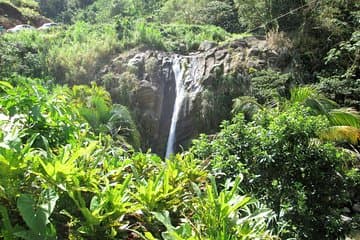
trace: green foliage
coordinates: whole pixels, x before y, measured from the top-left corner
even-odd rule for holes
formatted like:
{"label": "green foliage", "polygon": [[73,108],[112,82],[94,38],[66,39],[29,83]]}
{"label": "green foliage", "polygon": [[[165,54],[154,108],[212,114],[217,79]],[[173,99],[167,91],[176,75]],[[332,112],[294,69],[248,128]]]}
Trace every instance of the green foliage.
{"label": "green foliage", "polygon": [[255,98],[247,96],[242,96],[244,97],[240,97],[233,99],[233,103],[232,112],[234,114],[243,113],[246,120],[249,121],[253,119],[254,115],[258,112],[263,109],[263,106],[257,102]]}
{"label": "green foliage", "polygon": [[0,41],[0,63],[1,67],[0,74],[1,77],[8,77],[15,73],[30,77],[53,78],[58,82],[71,85],[76,84],[87,84],[94,80],[95,73],[100,70],[118,49],[117,37],[113,26],[91,26],[83,22],[79,22],[66,30],[62,28],[50,32],[24,31],[14,34],[6,34]]}
{"label": "green foliage", "polygon": [[131,24],[122,22],[121,21],[117,23],[118,35],[120,35],[124,46],[131,47],[129,46],[143,45],[150,48],[162,50],[181,52],[187,52],[197,50],[199,46],[203,41],[208,40],[217,42],[221,42],[231,37],[231,35],[221,28],[209,25],[195,25],[173,24],[162,24],[146,23],[140,20],[141,21],[136,21]]}
{"label": "green foliage", "polygon": [[239,18],[239,22],[242,26],[242,27],[247,29],[248,30],[259,30],[258,27],[263,28],[267,22],[271,19],[271,16],[269,4],[270,1],[263,0],[259,1],[245,0],[235,0],[235,5],[237,9]]}
{"label": "green foliage", "polygon": [[51,95],[47,89],[40,85],[38,80],[35,80],[18,76],[8,80],[13,83],[14,87],[5,89],[6,94],[1,96],[1,100],[2,112],[12,121],[22,127],[18,130],[22,130],[22,139],[25,141],[33,136],[37,133],[38,137],[33,145],[37,147],[45,147],[48,145],[53,148],[58,145],[65,144],[75,137],[76,132],[79,128],[79,124],[76,122],[77,118],[76,112],[73,112],[72,107],[68,105],[69,97],[66,93],[66,88],[55,88]]}
{"label": "green foliage", "polygon": [[52,18],[56,18],[57,17],[68,8],[67,7],[66,1],[60,0],[40,0],[39,2],[39,6],[42,14],[45,16]]}
{"label": "green foliage", "polygon": [[169,50],[186,52],[189,51],[197,50],[200,44],[201,43],[206,40],[218,42],[224,41],[231,36],[231,35],[222,29],[218,27],[202,25],[192,25],[172,24],[167,25],[162,25],[160,29],[161,33],[165,40],[165,45]]}
{"label": "green foliage", "polygon": [[[203,228],[195,217],[192,203],[208,202],[205,196],[201,192],[202,187],[207,188],[207,177],[209,173],[204,165],[190,154],[183,156],[178,155],[164,162],[156,155],[138,153],[132,155],[119,145],[109,136],[91,131],[78,113],[83,107],[101,115],[109,113],[110,105],[110,98],[108,93],[95,85],[90,87],[76,86],[71,90],[65,87],[49,86],[40,86],[37,80],[17,76],[0,83],[1,90],[0,95],[1,106],[0,133],[0,212],[1,218],[0,237],[7,239],[21,238],[26,239],[78,239],[101,238],[110,239],[119,238],[124,239],[136,236],[152,236],[159,237],[166,234],[159,221],[156,212],[169,211],[172,222],[180,227],[182,219],[190,219],[200,226],[187,225],[190,236],[196,236],[198,230]],[[219,219],[219,224],[226,225],[233,213],[243,215],[239,208],[244,209],[248,198],[240,204],[233,203],[232,199],[237,200],[233,188],[232,194],[219,192],[219,202],[225,195],[230,209]],[[130,114],[123,106],[113,105],[110,113],[109,126],[132,126]],[[217,207],[215,203],[202,209],[206,215]],[[266,226],[252,229],[254,233],[265,234]],[[269,217],[263,215],[259,220],[259,225],[263,226],[260,221]],[[251,213],[255,212],[259,207],[251,208]],[[68,231],[63,231],[64,225],[68,226]],[[66,135],[66,128],[72,130]],[[249,219],[252,224],[258,220]],[[201,215],[204,222],[205,215]]]}
{"label": "green foliage", "polygon": [[237,178],[233,184],[232,188],[227,187],[219,193],[216,185],[215,178],[211,178],[211,184],[209,184],[203,194],[195,185],[196,193],[206,195],[193,205],[194,217],[195,226],[203,226],[197,229],[199,239],[271,239],[270,233],[266,231],[267,225],[272,213],[270,210],[257,206],[258,210],[257,212],[252,212],[251,205],[256,203],[251,197],[238,195],[237,192],[241,179]]}
{"label": "green foliage", "polygon": [[200,23],[218,26],[224,29],[229,32],[239,32],[240,28],[236,11],[232,6],[225,2],[219,1],[209,1],[203,8],[199,10],[198,15],[199,20],[197,21]]}
{"label": "green foliage", "polygon": [[252,74],[252,94],[257,100],[261,104],[269,103],[274,102],[274,100],[280,97],[284,98],[289,97],[289,89],[292,83],[292,79],[290,73],[283,74],[279,72],[269,69],[266,70],[256,71]]}
{"label": "green foliage", "polygon": [[72,23],[74,17],[77,13],[77,12],[91,4],[97,1],[91,0],[39,0],[39,6],[42,14],[50,18],[67,23]]}
{"label": "green foliage", "polygon": [[55,78],[59,82],[71,85],[76,84],[86,84],[94,80],[94,77],[101,67],[105,65],[112,55],[116,50],[118,46],[116,34],[113,27],[111,25],[105,26],[90,26],[89,24],[82,22],[78,22],[66,31],[62,33],[61,41],[57,44],[49,49],[47,60],[49,71]]}
{"label": "green foliage", "polygon": [[[292,237],[299,239],[331,239],[343,237],[348,230],[359,228],[357,215],[346,225],[341,218],[342,208],[359,200],[359,164],[350,157],[351,151],[337,148],[328,141],[335,141],[337,145],[357,151],[360,140],[359,115],[354,109],[342,108],[310,87],[290,89],[293,75],[303,82],[320,83],[318,87],[328,96],[341,104],[359,108],[359,2],[354,0],[295,1],[281,0],[265,1],[231,0],[227,1],[161,0],[68,0],[64,1],[2,0],[15,6],[29,20],[38,17],[38,10],[53,19],[75,24],[47,32],[29,31],[0,35],[0,239],[135,239],[275,239],[272,233],[279,234],[281,238]],[[241,28],[261,32],[274,29],[268,36],[269,44],[279,45],[273,51],[282,54],[291,47],[296,58],[295,65],[300,74],[248,69],[252,80],[251,93],[255,98],[239,96],[250,86],[245,77],[234,74],[224,77],[222,72],[216,71],[213,79],[195,103],[201,109],[196,116],[200,130],[205,126],[216,131],[219,120],[231,117],[229,111],[234,97],[233,122],[224,122],[218,135],[202,136],[188,152],[165,161],[152,154],[133,153],[140,145],[140,137],[129,110],[121,105],[112,105],[110,94],[90,81],[101,81],[118,103],[129,105],[131,95],[138,85],[136,74],[130,70],[115,74],[109,73],[99,80],[98,75],[115,55],[130,48],[139,47],[183,53],[197,50],[201,42],[208,40],[220,43],[238,37],[227,32],[238,32]],[[285,41],[273,42],[277,30],[286,31],[291,41],[279,34]],[[51,85],[51,80],[72,86],[70,88]],[[150,72],[157,67],[155,61],[144,68]],[[256,201],[254,196],[274,210],[276,214]],[[278,108],[266,109],[261,105],[270,103]],[[290,13],[273,21],[277,16]],[[91,86],[76,86],[84,83]]]}
{"label": "green foliage", "polygon": [[300,70],[304,77],[304,81],[313,83],[318,82],[321,89],[330,98],[341,104],[358,108],[359,97],[358,64],[358,46],[359,12],[359,2],[351,0],[349,1],[333,0],[335,1],[322,1],[317,4],[310,4],[311,11],[306,13],[306,20],[303,25],[302,31],[295,35],[294,41],[298,56],[302,67]]}
{"label": "green foliage", "polygon": [[7,34],[1,37],[0,42],[0,77],[8,77],[15,73],[21,74],[25,76],[34,77],[43,77],[45,76],[44,72],[45,66],[44,56],[41,54],[43,49],[46,49],[49,38],[44,38],[39,34],[32,31],[23,31],[16,34]]}
{"label": "green foliage", "polygon": [[20,195],[17,201],[17,206],[21,215],[26,223],[30,230],[28,231],[16,232],[15,235],[23,239],[28,239],[28,240],[36,238],[37,239],[56,239],[56,234],[54,226],[50,223],[49,218],[53,211],[55,207],[58,197],[55,192],[51,190],[46,190],[48,191],[44,191],[41,197],[43,202],[42,204],[36,203],[31,195],[25,194]]}
{"label": "green foliage", "polygon": [[239,21],[241,25],[249,31],[253,31],[262,32],[273,29],[278,29],[281,31],[292,31],[297,30],[301,27],[305,20],[304,15],[305,10],[309,6],[306,4],[311,4],[311,1],[301,0],[262,0],[258,1],[244,0],[235,0],[235,5],[238,11]]}
{"label": "green foliage", "polygon": [[164,49],[163,37],[160,31],[155,25],[147,24],[143,22],[137,22],[135,28],[134,40],[136,45],[140,45],[142,44],[150,48],[152,48],[162,50]]}
{"label": "green foliage", "polygon": [[160,10],[158,18],[161,22],[170,23],[193,24],[202,24],[213,25],[221,27],[229,32],[235,32],[239,31],[239,27],[237,14],[235,8],[231,5],[225,2],[217,1],[212,1],[204,0],[198,1],[188,0],[176,1],[170,0],[165,2],[163,6]]}
{"label": "green foliage", "polygon": [[22,16],[31,20],[33,18],[39,17],[39,5],[37,1],[33,0],[1,0],[0,2],[7,3],[9,4],[16,9],[22,14]]}
{"label": "green foliage", "polygon": [[74,18],[74,20],[80,20],[92,23],[107,23],[114,22],[115,19],[120,19],[130,17],[134,17],[138,18],[147,17],[152,18],[152,14],[159,10],[161,6],[163,1],[155,0],[98,0],[86,8],[79,11]]}
{"label": "green foliage", "polygon": [[137,150],[140,146],[140,135],[130,113],[127,108],[118,104],[111,105],[111,98],[108,92],[104,89],[93,84],[89,87],[84,85],[77,85],[72,88],[72,101],[77,106],[79,113],[89,124],[95,133],[103,133],[110,134],[113,138],[118,140],[122,144],[130,143]]}
{"label": "green foliage", "polygon": [[300,87],[298,88],[293,88],[291,91],[291,96],[288,102],[285,102],[284,107],[293,105],[295,103],[299,103],[306,107],[309,107],[310,111],[313,115],[322,115],[326,116],[331,126],[327,129],[321,132],[320,135],[321,139],[330,140],[337,142],[346,142],[354,145],[358,145],[360,138],[360,117],[359,113],[355,110],[350,108],[339,108],[338,104],[320,94],[314,87]]}
{"label": "green foliage", "polygon": [[[229,183],[234,185],[230,188],[229,186],[223,190],[218,190],[216,184],[215,179],[211,177],[211,183],[206,188],[203,193],[195,183],[193,187],[198,197],[191,209],[194,213],[191,219],[186,219],[186,221],[179,226],[173,227],[168,211],[158,212],[153,213],[156,218],[166,227],[167,231],[162,233],[163,239],[228,239],[276,239],[266,229],[268,224],[272,217],[272,211],[260,206],[256,206],[257,202],[250,197],[239,195],[237,191],[241,178],[237,178],[235,182]],[[252,211],[252,207],[257,207],[257,211]]]}
{"label": "green foliage", "polygon": [[10,2],[16,6],[21,7],[29,7],[27,8],[37,9],[38,7],[38,3],[36,1],[32,0],[1,0],[6,2],[6,1]]}
{"label": "green foliage", "polygon": [[101,84],[108,90],[112,97],[113,101],[119,103],[123,105],[128,106],[130,105],[130,97],[133,90],[139,85],[136,75],[127,71],[119,75],[117,75],[111,72],[104,75],[101,79]]}
{"label": "green foliage", "polygon": [[359,67],[360,60],[359,56],[360,54],[359,50],[360,42],[360,31],[354,31],[349,39],[341,42],[334,48],[330,49],[330,50],[325,58],[327,64],[335,69],[332,76],[329,76],[329,73],[323,73],[323,76],[320,76],[320,87],[322,91],[330,95],[334,99],[335,99],[341,103],[358,108],[360,99],[358,98],[360,89],[358,74],[360,70]]}
{"label": "green foliage", "polygon": [[205,7],[206,3],[210,1],[206,0],[182,0],[178,1],[174,0],[168,0],[161,9],[159,15],[160,20],[167,23],[176,22],[182,23],[191,24],[197,23],[198,15],[199,10]]}
{"label": "green foliage", "polygon": [[[210,158],[215,172],[220,172],[224,180],[235,176],[240,173],[244,173],[245,188],[267,202],[281,218],[290,222],[291,226],[289,234],[301,238],[322,238],[331,239],[335,236],[342,236],[346,230],[346,226],[340,221],[340,209],[349,200],[346,190],[346,183],[344,179],[347,170],[343,167],[350,157],[330,144],[319,143],[314,140],[326,125],[323,117],[313,117],[306,109],[296,106],[281,112],[276,110],[260,112],[255,121],[246,124],[242,115],[235,116],[232,123],[225,122],[222,130],[213,140],[203,137],[195,142],[191,151],[204,160]],[[285,231],[284,236],[288,236]]]}

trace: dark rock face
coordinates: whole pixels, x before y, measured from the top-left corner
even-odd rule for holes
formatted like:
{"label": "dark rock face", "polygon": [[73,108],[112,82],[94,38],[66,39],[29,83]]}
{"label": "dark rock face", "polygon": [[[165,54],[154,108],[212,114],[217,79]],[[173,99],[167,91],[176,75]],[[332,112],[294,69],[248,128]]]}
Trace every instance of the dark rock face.
{"label": "dark rock face", "polygon": [[8,29],[20,24],[29,24],[35,27],[38,27],[45,23],[51,22],[51,20],[44,17],[40,15],[35,15],[31,17],[24,16],[19,10],[19,9],[15,7],[11,4],[4,2],[0,2],[0,25]]}
{"label": "dark rock face", "polygon": [[[258,70],[270,67],[281,70],[288,66],[289,62],[285,65],[280,55],[269,48],[265,40],[252,37],[247,39],[237,40],[221,46],[217,46],[210,42],[205,42],[198,52],[192,53],[186,56],[156,51],[147,51],[143,52],[135,51],[121,55],[103,69],[101,78],[103,83],[112,94],[113,99],[124,99],[118,103],[127,105],[136,116],[138,127],[141,133],[144,150],[151,148],[153,152],[164,155],[171,122],[176,94],[175,76],[172,68],[175,57],[181,58],[184,75],[183,83],[186,91],[186,96],[181,106],[179,118],[177,123],[175,147],[186,146],[190,140],[202,132],[209,133],[216,131],[219,124],[223,119],[227,118],[230,111],[233,97],[248,95],[251,90],[251,80],[248,73],[251,69]],[[131,85],[125,94],[115,90],[120,88],[124,89],[124,84]],[[104,80],[110,73],[113,84],[105,84]],[[125,95],[119,98],[119,94]],[[125,74],[128,78],[124,79]]]}

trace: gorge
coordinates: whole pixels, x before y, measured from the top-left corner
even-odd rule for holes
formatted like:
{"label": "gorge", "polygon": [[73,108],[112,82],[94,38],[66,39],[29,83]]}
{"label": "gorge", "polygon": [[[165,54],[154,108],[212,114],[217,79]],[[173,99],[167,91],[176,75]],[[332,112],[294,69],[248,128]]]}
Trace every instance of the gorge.
{"label": "gorge", "polygon": [[279,71],[287,71],[292,63],[288,53],[275,49],[262,37],[248,37],[219,45],[215,43],[206,41],[201,44],[198,51],[189,54],[171,53],[146,49],[136,49],[116,57],[101,72],[99,83],[105,86],[111,94],[114,101],[128,106],[134,114],[142,137],[143,150],[150,148],[154,152],[163,156],[168,156],[172,153],[178,151],[180,147],[186,148],[192,139],[201,133],[212,133],[216,131],[221,121],[230,118],[229,114],[232,104],[232,99],[236,97],[250,95],[252,90],[251,83],[252,73],[263,69],[270,68]]}

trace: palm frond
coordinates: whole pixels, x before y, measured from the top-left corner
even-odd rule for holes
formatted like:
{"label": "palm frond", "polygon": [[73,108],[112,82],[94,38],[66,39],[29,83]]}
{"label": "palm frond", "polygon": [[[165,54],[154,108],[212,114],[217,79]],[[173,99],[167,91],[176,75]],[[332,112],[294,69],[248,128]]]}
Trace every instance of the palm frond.
{"label": "palm frond", "polygon": [[244,113],[245,119],[250,120],[251,120],[255,113],[256,114],[259,110],[263,109],[263,106],[257,102],[255,98],[248,96],[243,96],[233,99],[233,107],[231,113],[235,115],[236,114],[241,112]]}
{"label": "palm frond", "polygon": [[82,107],[78,109],[80,116],[81,116],[88,122],[91,127],[91,128],[95,130],[100,124],[99,118],[98,114],[91,109],[86,107]]}
{"label": "palm frond", "polygon": [[339,105],[334,101],[321,95],[320,95],[317,97],[320,102],[324,107],[324,108],[329,110],[337,108],[339,108]]}
{"label": "palm frond", "polygon": [[126,107],[118,104],[114,104],[110,112],[111,117],[109,119],[107,123],[107,126],[111,134],[111,135],[116,136],[121,135],[125,137],[129,143],[133,145],[137,149],[140,145],[140,134],[132,117],[131,114]]}
{"label": "palm frond", "polygon": [[309,98],[305,100],[303,104],[305,105],[303,106],[309,107],[314,115],[324,115],[328,116],[329,112],[329,111],[322,103],[319,99],[315,98]]}
{"label": "palm frond", "polygon": [[329,128],[320,134],[320,138],[323,140],[339,142],[346,142],[350,143],[354,145],[358,145],[360,142],[360,129],[358,128],[353,127],[349,126],[334,126]]}
{"label": "palm frond", "polygon": [[317,90],[314,87],[310,86],[306,86],[304,87],[296,87],[292,89],[291,88],[290,95],[291,93],[290,102],[293,103],[304,103],[307,99],[316,97],[318,94]]}
{"label": "palm frond", "polygon": [[311,86],[307,86],[303,87],[297,87],[292,89],[291,91],[290,104],[299,103],[311,109],[315,115],[319,115],[319,114],[328,116],[329,111],[330,111],[335,108],[339,107],[337,103],[329,99],[318,93],[315,87]]}
{"label": "palm frond", "polygon": [[111,116],[110,108],[108,104],[105,99],[99,96],[93,96],[91,99],[91,104],[90,109],[91,109],[98,114],[100,123],[106,124]]}
{"label": "palm frond", "polygon": [[330,123],[334,126],[349,126],[360,129],[360,113],[355,110],[351,108],[340,108],[342,109],[337,109],[333,110],[329,113],[330,117],[329,116]]}

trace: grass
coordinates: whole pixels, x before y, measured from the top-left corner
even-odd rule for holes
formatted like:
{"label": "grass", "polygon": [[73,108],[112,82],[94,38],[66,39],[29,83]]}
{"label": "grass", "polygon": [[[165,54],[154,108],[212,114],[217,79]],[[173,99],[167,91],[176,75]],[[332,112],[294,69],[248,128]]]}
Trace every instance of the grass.
{"label": "grass", "polygon": [[140,21],[135,23],[135,26],[132,32],[132,36],[126,40],[125,45],[131,46],[138,45],[143,45],[150,48],[161,50],[184,53],[197,50],[202,42],[206,40],[221,43],[229,42],[232,40],[249,36],[249,34],[232,34],[227,32],[222,28],[211,25],[195,25],[171,23],[172,24],[147,23]]}

